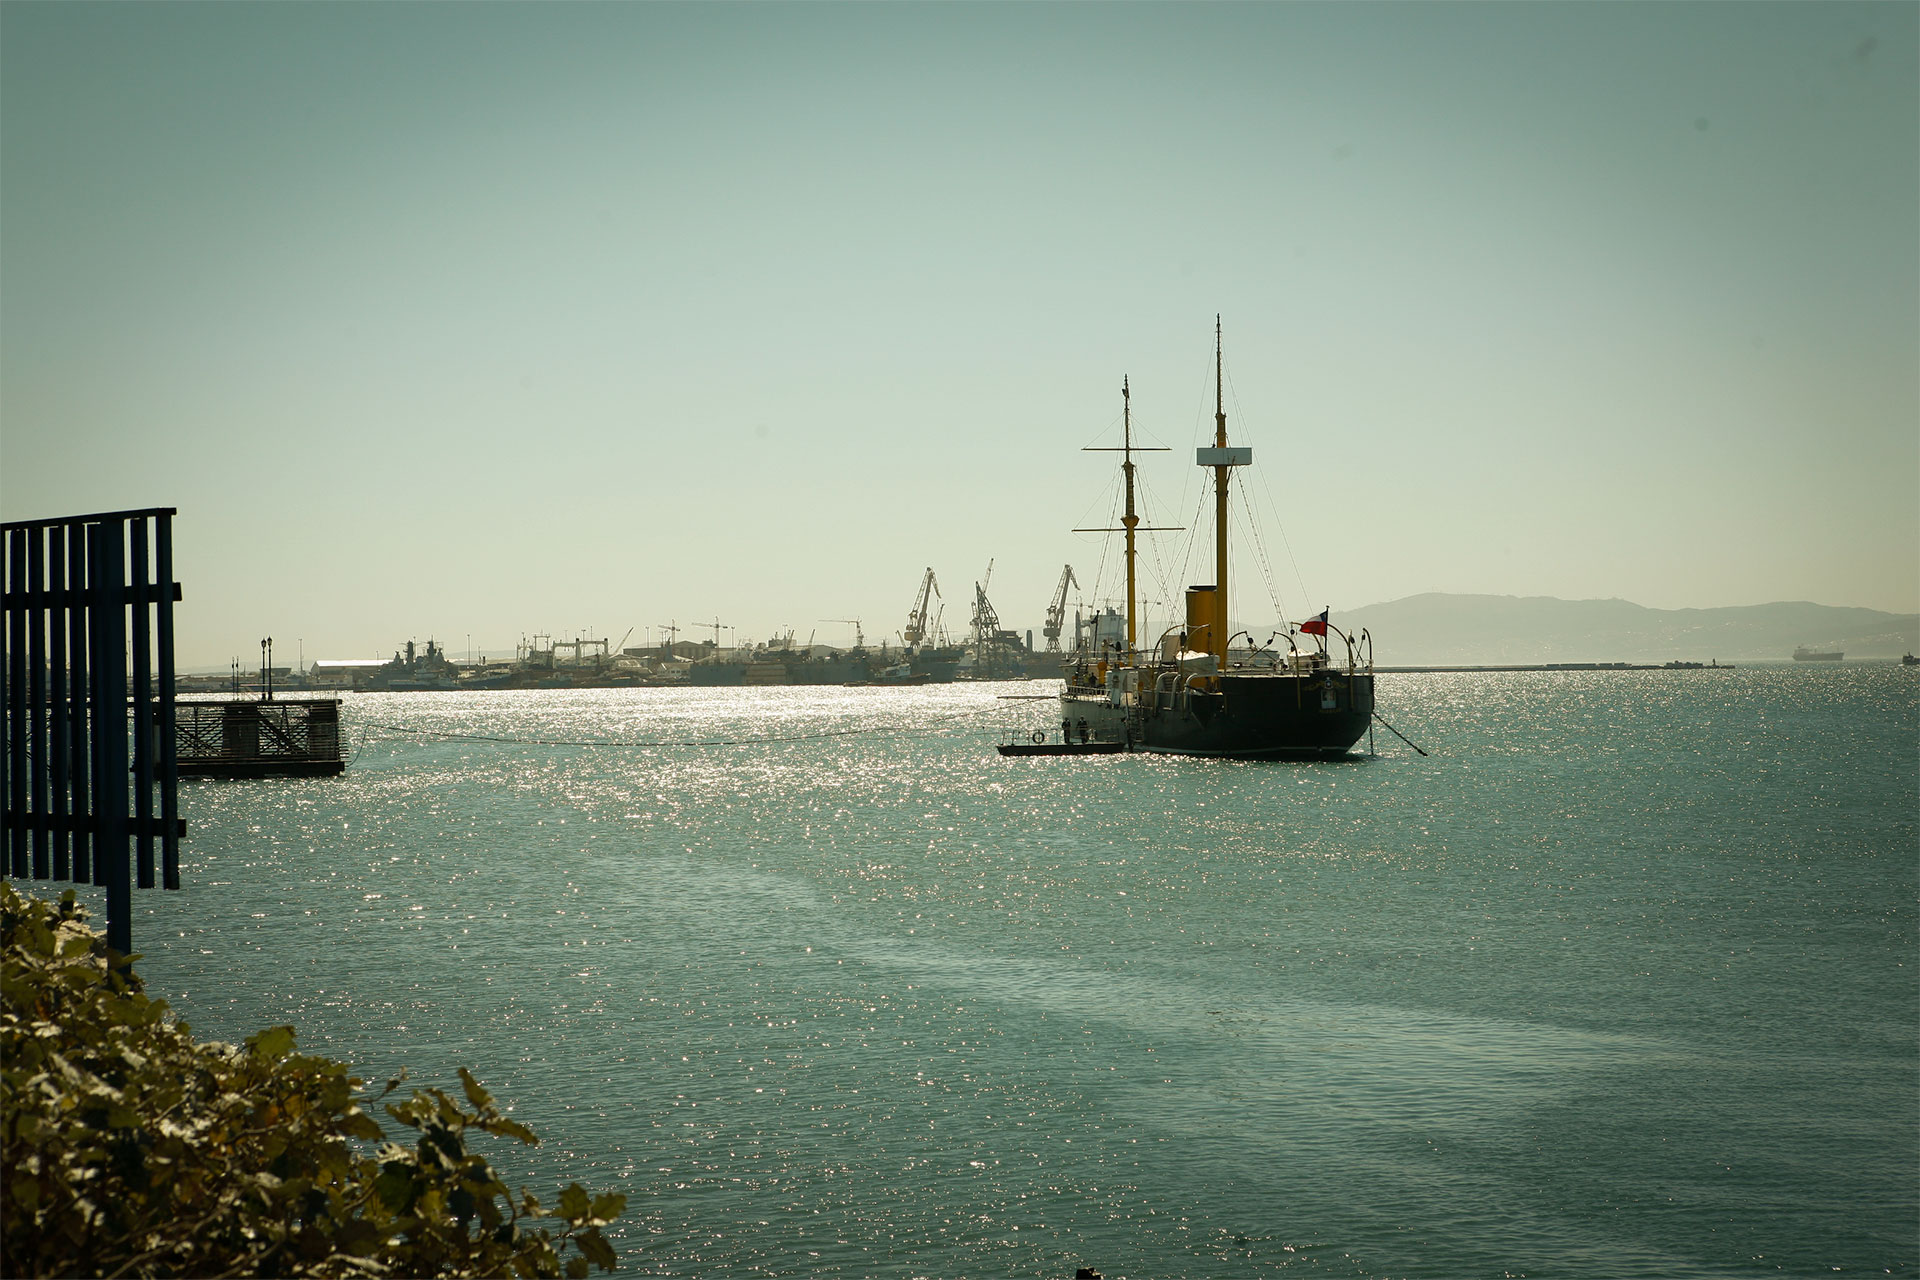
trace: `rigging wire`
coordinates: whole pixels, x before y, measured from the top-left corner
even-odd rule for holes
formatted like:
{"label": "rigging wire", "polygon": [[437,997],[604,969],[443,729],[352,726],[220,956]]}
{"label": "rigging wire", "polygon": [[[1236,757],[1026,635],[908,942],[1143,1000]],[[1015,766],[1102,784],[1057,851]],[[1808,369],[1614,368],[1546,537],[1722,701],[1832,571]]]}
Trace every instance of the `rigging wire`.
{"label": "rigging wire", "polygon": [[[1256,561],[1278,621],[1283,627],[1287,620],[1287,614],[1279,594],[1256,505],[1244,479],[1233,487],[1232,494],[1239,499]],[[1232,378],[1223,372],[1225,398],[1232,403],[1235,419],[1242,424],[1242,439],[1252,446],[1254,435],[1246,429],[1247,415],[1237,393],[1237,387]],[[1268,488],[1269,505],[1271,509],[1271,494]],[[1265,474],[1261,476],[1264,487]],[[1274,512],[1276,527],[1278,522]]]}
{"label": "rigging wire", "polygon": [[[1212,521],[1205,516],[1212,491],[1209,468],[1196,466],[1189,469],[1182,487],[1182,506],[1186,504],[1188,491],[1196,489],[1195,513],[1183,551],[1182,567],[1188,582],[1203,582],[1215,578],[1211,538],[1202,539],[1202,529],[1212,530]],[[1200,390],[1195,400],[1197,407],[1191,431],[1190,445],[1195,448],[1213,446],[1215,425],[1213,411],[1216,367],[1213,350],[1205,351],[1201,367]],[[1234,407],[1237,422],[1240,407],[1236,399]],[[1220,370],[1224,378],[1224,360]]]}
{"label": "rigging wire", "polygon": [[[1260,489],[1266,500],[1270,523],[1277,532],[1295,578],[1303,603],[1311,599],[1287,534],[1285,522],[1281,519],[1279,506],[1273,496],[1269,475],[1275,468],[1260,468]],[[1283,607],[1279,616],[1282,623],[1289,620]],[[1236,413],[1241,410],[1236,393],[1235,400]],[[1277,604],[1279,599],[1277,587],[1273,587]],[[1230,377],[1228,383],[1230,390],[1232,386]]]}
{"label": "rigging wire", "polygon": [[1276,585],[1270,560],[1253,503],[1242,488],[1233,495],[1239,500],[1242,522],[1248,533],[1270,602],[1275,610],[1276,619],[1284,625],[1287,616]]}
{"label": "rigging wire", "polygon": [[[1280,509],[1273,496],[1269,476],[1276,468],[1259,467],[1260,489],[1266,500],[1269,522],[1277,532],[1295,578],[1303,602],[1311,599],[1286,532],[1286,524],[1280,517]],[[1231,375],[1225,374],[1227,398],[1231,400],[1237,420],[1243,422],[1247,420]],[[1289,621],[1276,584],[1273,580],[1269,558],[1267,571],[1269,575],[1269,590],[1282,623]],[[1253,523],[1258,540],[1258,526],[1254,504],[1248,497],[1248,520]],[[1261,552],[1264,558],[1266,554],[1263,546]]]}
{"label": "rigging wire", "polygon": [[[1260,478],[1262,489],[1266,497],[1274,529],[1278,532],[1281,542],[1293,571],[1302,601],[1309,602],[1312,598],[1305,585],[1303,577],[1286,531],[1285,522],[1280,519],[1277,504],[1273,498],[1267,475],[1263,472]],[[1303,607],[1310,612],[1310,603],[1303,603]],[[1283,611],[1282,620],[1287,620]]]}
{"label": "rigging wire", "polygon": [[[1165,621],[1166,601],[1175,598],[1166,565],[1166,560],[1160,540],[1156,538],[1147,538],[1149,556],[1148,575],[1152,598],[1141,600],[1142,624],[1138,643],[1145,646],[1153,642],[1147,637],[1150,631],[1157,640],[1158,633],[1151,623]],[[1142,509],[1154,509],[1159,507],[1158,499],[1142,477],[1136,474],[1136,482],[1140,490]],[[1147,611],[1148,605],[1158,605],[1163,611],[1160,618],[1153,618]]]}
{"label": "rigging wire", "polygon": [[[1105,587],[1109,561],[1113,553],[1115,537],[1110,531],[1100,537],[1100,555],[1094,577],[1094,590],[1096,605]],[[1120,480],[1107,489],[1110,497],[1106,526],[1109,530],[1119,525],[1124,497],[1124,482]]]}
{"label": "rigging wire", "polygon": [[1186,582],[1203,581],[1212,576],[1206,553],[1210,548],[1201,539],[1201,529],[1209,527],[1207,508],[1212,495],[1204,484],[1199,487],[1185,547],[1185,555],[1181,566]]}

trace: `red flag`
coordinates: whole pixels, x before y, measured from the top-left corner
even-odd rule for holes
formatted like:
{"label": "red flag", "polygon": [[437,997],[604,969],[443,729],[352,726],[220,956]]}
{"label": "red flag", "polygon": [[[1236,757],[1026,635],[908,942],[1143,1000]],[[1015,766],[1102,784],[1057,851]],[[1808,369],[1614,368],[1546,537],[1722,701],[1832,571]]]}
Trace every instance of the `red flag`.
{"label": "red flag", "polygon": [[1328,622],[1329,610],[1324,610],[1321,614],[1300,624],[1299,633],[1324,637],[1328,634]]}

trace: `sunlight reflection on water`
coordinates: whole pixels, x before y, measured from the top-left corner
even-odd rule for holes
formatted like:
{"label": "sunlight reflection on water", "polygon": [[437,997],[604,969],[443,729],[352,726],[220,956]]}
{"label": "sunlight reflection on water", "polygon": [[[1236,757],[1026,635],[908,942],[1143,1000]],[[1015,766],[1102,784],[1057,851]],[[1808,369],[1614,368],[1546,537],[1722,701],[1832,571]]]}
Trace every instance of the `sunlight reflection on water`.
{"label": "sunlight reflection on water", "polygon": [[[1065,1274],[1454,1274],[1727,1275],[1768,1262],[1911,1267],[1908,1144],[1878,1121],[1913,1096],[1914,841],[1914,687],[1872,672],[1383,676],[1396,726],[1434,753],[1315,765],[1257,765],[1134,757],[1008,761],[991,752],[1002,731],[1046,725],[1052,705],[998,699],[1031,686],[422,694],[349,699],[357,758],[342,779],[187,786],[186,893],[140,896],[136,935],[149,979],[203,1034],[231,1038],[291,1020],[306,1048],[443,1085],[465,1063],[548,1142],[500,1157],[516,1186],[573,1178],[634,1197],[621,1232],[627,1267],[680,1276],[756,1268],[774,1274]],[[526,745],[531,740],[623,744],[751,739],[729,747]]]}

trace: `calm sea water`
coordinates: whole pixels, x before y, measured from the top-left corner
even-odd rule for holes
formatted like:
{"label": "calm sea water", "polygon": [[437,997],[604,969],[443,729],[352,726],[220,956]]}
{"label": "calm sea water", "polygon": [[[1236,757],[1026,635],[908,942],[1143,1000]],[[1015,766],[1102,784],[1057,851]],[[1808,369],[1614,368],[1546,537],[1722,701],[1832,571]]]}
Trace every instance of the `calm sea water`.
{"label": "calm sea water", "polygon": [[[1048,724],[1052,704],[1000,699],[1053,685],[361,696],[346,705],[360,753],[339,780],[189,784],[186,891],[139,894],[135,938],[149,980],[205,1038],[294,1022],[305,1048],[447,1088],[467,1064],[546,1141],[496,1152],[511,1181],[545,1195],[566,1179],[631,1196],[618,1236],[627,1273],[882,1276],[1194,1276],[1646,1277],[1914,1273],[1920,1260],[1920,893],[1920,671],[1849,665],[1833,669],[1382,676],[1381,708],[1430,758],[1382,733],[1378,758],[1298,766],[1115,757],[1002,761],[991,749],[1006,728]],[[534,745],[586,739],[646,743],[757,739],[741,746]]]}

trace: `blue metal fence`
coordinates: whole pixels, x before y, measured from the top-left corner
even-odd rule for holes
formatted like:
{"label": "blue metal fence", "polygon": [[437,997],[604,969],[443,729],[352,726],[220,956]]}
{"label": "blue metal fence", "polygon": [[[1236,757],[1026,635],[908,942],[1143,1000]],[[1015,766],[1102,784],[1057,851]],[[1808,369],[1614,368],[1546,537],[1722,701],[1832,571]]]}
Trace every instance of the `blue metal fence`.
{"label": "blue metal fence", "polygon": [[132,887],[179,889],[179,841],[185,830],[178,813],[175,740],[173,604],[182,597],[172,574],[172,508],[106,513],[0,525],[5,544],[3,677],[0,681],[0,862],[8,876],[104,886],[109,947],[131,953]]}

